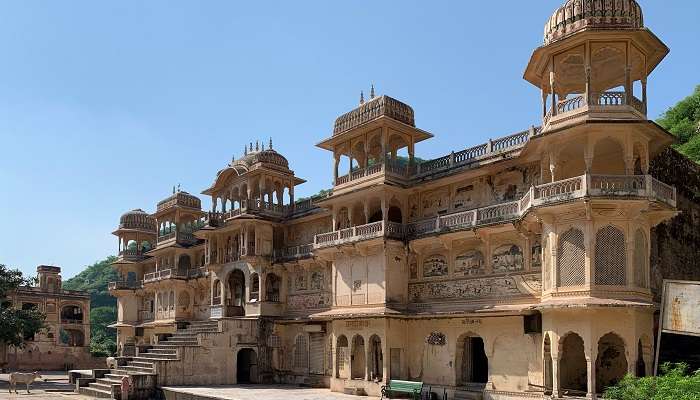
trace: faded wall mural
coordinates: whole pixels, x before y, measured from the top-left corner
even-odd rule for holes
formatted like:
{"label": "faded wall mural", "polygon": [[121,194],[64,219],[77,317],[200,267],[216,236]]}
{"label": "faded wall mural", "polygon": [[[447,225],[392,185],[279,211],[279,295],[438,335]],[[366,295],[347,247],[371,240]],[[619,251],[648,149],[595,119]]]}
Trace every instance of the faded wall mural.
{"label": "faded wall mural", "polygon": [[428,256],[424,259],[423,264],[423,276],[426,277],[443,276],[448,274],[448,264],[446,259],[444,256],[437,254]]}
{"label": "faded wall mural", "polygon": [[484,274],[484,257],[482,252],[478,250],[469,250],[457,256],[455,260],[455,276],[471,276]]}
{"label": "faded wall mural", "polygon": [[508,244],[497,247],[493,252],[492,261],[493,273],[504,273],[523,270],[524,266],[522,249],[517,245],[513,244]]}
{"label": "faded wall mural", "polygon": [[331,292],[320,292],[321,293],[291,295],[287,297],[287,308],[291,310],[313,309],[326,308],[331,306]]}

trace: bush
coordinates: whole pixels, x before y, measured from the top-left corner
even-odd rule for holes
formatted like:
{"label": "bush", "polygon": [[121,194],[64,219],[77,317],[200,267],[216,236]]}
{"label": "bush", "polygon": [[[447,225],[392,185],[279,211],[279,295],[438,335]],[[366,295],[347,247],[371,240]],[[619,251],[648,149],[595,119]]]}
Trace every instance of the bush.
{"label": "bush", "polygon": [[617,400],[700,400],[700,370],[696,371],[692,374],[688,374],[688,365],[683,363],[674,364],[664,363],[660,368],[661,374],[657,377],[649,377],[637,378],[630,375],[625,376],[617,385],[607,388],[604,394],[604,399]]}

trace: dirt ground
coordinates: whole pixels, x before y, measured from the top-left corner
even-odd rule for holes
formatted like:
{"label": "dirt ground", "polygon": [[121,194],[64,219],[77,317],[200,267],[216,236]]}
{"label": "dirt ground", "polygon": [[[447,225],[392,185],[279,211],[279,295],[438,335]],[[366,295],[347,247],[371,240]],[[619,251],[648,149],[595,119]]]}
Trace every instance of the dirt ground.
{"label": "dirt ground", "polygon": [[13,392],[9,394],[9,373],[0,374],[0,400],[11,399],[62,400],[70,399],[79,400],[85,400],[92,399],[92,397],[80,395],[73,392],[73,385],[68,384],[68,375],[63,371],[39,371],[42,377],[33,383],[30,388],[30,394],[26,390],[26,385],[22,384],[17,385],[17,394]]}

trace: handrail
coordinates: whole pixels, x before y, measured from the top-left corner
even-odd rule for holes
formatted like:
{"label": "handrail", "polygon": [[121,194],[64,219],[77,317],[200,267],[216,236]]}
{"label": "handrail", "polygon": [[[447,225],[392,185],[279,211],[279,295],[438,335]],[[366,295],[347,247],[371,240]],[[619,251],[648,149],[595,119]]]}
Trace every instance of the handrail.
{"label": "handrail", "polygon": [[315,235],[314,240],[314,248],[320,248],[382,236],[403,239],[408,239],[447,230],[471,228],[491,224],[518,220],[532,208],[588,197],[644,197],[665,202],[673,207],[676,207],[676,192],[675,188],[657,180],[649,175],[595,175],[587,174],[531,187],[520,199],[438,216],[407,224],[380,221]]}

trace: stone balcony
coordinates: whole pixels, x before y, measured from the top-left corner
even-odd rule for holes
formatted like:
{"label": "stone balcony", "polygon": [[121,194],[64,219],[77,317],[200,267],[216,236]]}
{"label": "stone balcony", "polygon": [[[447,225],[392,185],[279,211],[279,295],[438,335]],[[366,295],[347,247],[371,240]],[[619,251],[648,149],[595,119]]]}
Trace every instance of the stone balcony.
{"label": "stone balcony", "polygon": [[543,130],[548,130],[561,127],[584,119],[595,119],[599,118],[603,119],[631,119],[646,120],[647,107],[646,102],[622,91],[609,91],[600,93],[591,93],[589,98],[585,95],[579,95],[558,101],[555,107],[550,107],[543,119]]}
{"label": "stone balcony", "polygon": [[135,280],[133,281],[121,280],[119,281],[113,281],[108,283],[108,290],[112,291],[113,290],[133,290],[140,289],[144,286],[142,281]]}
{"label": "stone balcony", "polygon": [[380,221],[316,235],[314,241],[313,248],[318,249],[349,244],[382,237],[404,240],[410,240],[423,236],[444,233],[454,230],[471,229],[496,224],[517,221],[534,208],[559,204],[586,198],[594,198],[628,200],[643,199],[661,202],[672,208],[676,208],[676,192],[675,188],[657,180],[649,175],[583,175],[575,177],[531,187],[521,198],[516,200],[443,215],[407,224]]}
{"label": "stone balcony", "polygon": [[183,280],[188,279],[194,279],[208,276],[208,271],[206,267],[195,267],[183,272],[173,268],[165,269],[144,274],[143,284],[145,284],[159,281],[167,279],[179,279]]}
{"label": "stone balcony", "polygon": [[147,257],[144,250],[138,249],[126,249],[118,252],[118,259],[126,261],[133,261],[137,262],[142,260]]}
{"label": "stone balcony", "polygon": [[396,239],[400,240],[404,239],[404,225],[400,223],[380,221],[370,223],[334,231],[327,233],[315,235],[313,248],[318,249],[363,241],[383,237]]}
{"label": "stone balcony", "polygon": [[275,249],[273,252],[273,258],[274,262],[281,262],[298,260],[313,257],[313,243],[305,244],[306,245],[291,246],[280,249]]}

